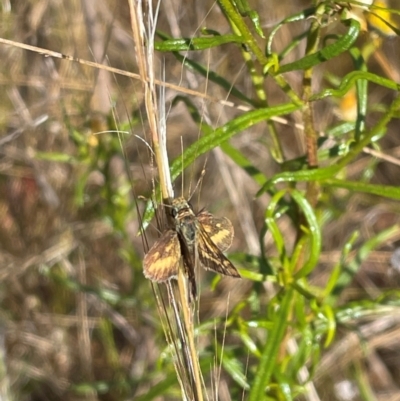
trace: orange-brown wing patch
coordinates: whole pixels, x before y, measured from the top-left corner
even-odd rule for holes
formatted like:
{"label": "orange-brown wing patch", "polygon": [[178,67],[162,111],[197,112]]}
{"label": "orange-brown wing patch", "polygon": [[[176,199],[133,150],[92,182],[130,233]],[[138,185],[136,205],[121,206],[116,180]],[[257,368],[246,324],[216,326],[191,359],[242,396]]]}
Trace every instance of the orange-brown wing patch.
{"label": "orange-brown wing patch", "polygon": [[216,217],[206,211],[201,211],[197,216],[198,221],[199,221],[210,238],[215,245],[223,252],[229,249],[232,243],[234,232],[233,226],[229,219],[225,218],[226,217],[220,218]]}
{"label": "orange-brown wing patch", "polygon": [[203,227],[201,225],[198,235],[198,256],[201,263],[205,269],[213,271],[224,275],[229,276],[240,278],[240,274],[230,261],[230,260],[225,257],[221,251],[213,242]]}
{"label": "orange-brown wing patch", "polygon": [[162,282],[175,277],[178,275],[179,264],[181,256],[181,251],[177,233],[172,230],[168,230],[162,235],[145,256],[143,262],[144,273],[145,277],[155,282]]}

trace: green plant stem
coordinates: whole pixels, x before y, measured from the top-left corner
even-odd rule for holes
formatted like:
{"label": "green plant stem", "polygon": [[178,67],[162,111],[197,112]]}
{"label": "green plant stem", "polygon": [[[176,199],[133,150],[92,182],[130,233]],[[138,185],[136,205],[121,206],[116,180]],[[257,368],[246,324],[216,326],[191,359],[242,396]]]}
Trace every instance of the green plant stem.
{"label": "green plant stem", "polygon": [[[317,143],[318,135],[315,129],[313,116],[312,105],[309,100],[312,94],[312,74],[313,68],[311,67],[306,69],[305,68],[303,80],[303,99],[305,102],[303,110],[303,118],[308,164],[309,168],[313,168],[318,166],[317,149]],[[314,19],[310,27],[306,49],[306,56],[317,52],[320,40],[320,23],[318,19]],[[310,191],[310,193],[314,193],[316,191]]]}
{"label": "green plant stem", "polygon": [[225,13],[227,17],[237,28],[243,38],[245,43],[253,53],[260,63],[261,65],[265,65],[268,61],[268,59],[263,52],[259,47],[253,35],[245,23],[242,16],[238,13],[230,0],[218,0],[218,2]]}
{"label": "green plant stem", "polygon": [[260,401],[265,399],[265,390],[269,383],[274,370],[276,367],[276,361],[280,347],[288,325],[288,322],[294,290],[290,287],[289,287],[284,294],[277,313],[273,322],[273,328],[268,333],[267,342],[261,356],[259,364],[253,384],[251,388],[248,400],[251,401]]}

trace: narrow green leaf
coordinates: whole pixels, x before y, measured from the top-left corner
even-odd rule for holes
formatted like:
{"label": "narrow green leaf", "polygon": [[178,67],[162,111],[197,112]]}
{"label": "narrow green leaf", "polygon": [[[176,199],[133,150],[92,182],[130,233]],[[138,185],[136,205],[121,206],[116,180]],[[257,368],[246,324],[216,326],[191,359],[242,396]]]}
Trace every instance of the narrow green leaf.
{"label": "narrow green leaf", "polygon": [[[302,11],[283,20],[272,30],[268,38],[267,44],[266,47],[266,54],[270,57],[273,53],[272,48],[272,43],[275,36],[279,29],[286,24],[293,22],[304,20],[309,17],[315,13],[315,7],[313,7]],[[287,52],[284,53],[287,54]]]}
{"label": "narrow green leaf", "polygon": [[335,317],[334,312],[331,306],[327,304],[326,304],[322,307],[322,311],[326,320],[327,324],[327,331],[324,346],[327,347],[331,344],[335,336],[336,332],[336,321]]}
{"label": "narrow green leaf", "polygon": [[62,163],[73,163],[78,161],[72,156],[66,153],[52,152],[36,152],[35,155],[35,159]]}
{"label": "narrow green leaf", "polygon": [[344,188],[358,192],[363,192],[388,198],[398,200],[400,200],[400,187],[398,187],[383,185],[370,184],[362,182],[354,182],[337,179],[326,179],[328,180],[323,181],[323,185],[330,187]]}
{"label": "narrow green leaf", "polygon": [[369,319],[377,317],[381,317],[386,314],[399,315],[400,299],[400,291],[396,290],[392,290],[389,294],[384,297],[377,300],[367,300],[351,302],[348,303],[336,312],[336,318],[339,324],[348,324],[355,319]]}
{"label": "narrow green leaf", "polygon": [[317,264],[320,256],[321,248],[321,234],[318,222],[316,218],[313,210],[311,206],[303,195],[299,191],[295,190],[291,190],[290,193],[292,197],[296,202],[299,206],[301,210],[306,218],[308,224],[310,243],[309,259],[307,261],[300,270],[296,272],[295,279],[298,279],[307,275],[312,271]]}
{"label": "narrow green leaf", "polygon": [[340,137],[354,130],[355,128],[355,123],[353,122],[342,122],[335,126],[334,126],[326,131],[326,136],[331,137]]}
{"label": "narrow green leaf", "polygon": [[271,179],[267,181],[261,189],[257,192],[256,196],[259,196],[263,193],[271,189],[275,184],[283,182],[313,181],[326,179],[331,177],[335,175],[341,168],[339,165],[329,166],[329,167],[311,170],[304,170],[293,172],[290,171],[277,174]]}
{"label": "narrow green leaf", "polygon": [[188,38],[171,39],[160,42],[154,42],[154,48],[159,51],[166,52],[193,51],[207,49],[220,46],[225,44],[232,43],[243,44],[243,38],[237,35],[230,34],[228,35],[224,35],[208,37]]}
{"label": "narrow green leaf", "polygon": [[382,77],[372,73],[363,71],[353,71],[346,75],[342,80],[339,88],[335,89],[326,89],[321,92],[310,97],[310,101],[314,101],[323,99],[330,96],[337,97],[343,97],[354,85],[356,81],[364,79],[387,88],[398,91],[400,90],[400,85],[391,80]]}
{"label": "narrow green leaf", "polygon": [[252,354],[257,357],[261,357],[261,354],[254,340],[248,331],[248,325],[242,325],[237,333],[243,343],[246,347],[247,350]]}
{"label": "narrow green leaf", "polygon": [[266,210],[265,215],[265,222],[271,234],[275,244],[281,262],[281,266],[286,271],[289,265],[285,246],[285,242],[282,234],[278,226],[276,217],[276,213],[280,201],[287,193],[286,189],[278,192],[272,197],[270,202]]}
{"label": "narrow green leaf", "polygon": [[267,281],[277,283],[276,276],[268,275],[266,275],[239,268],[239,272],[242,277],[242,278],[256,282],[263,282]]}
{"label": "narrow green leaf", "polygon": [[248,399],[250,401],[260,401],[265,399],[265,389],[269,384],[273,373],[276,367],[276,359],[284,336],[288,325],[288,320],[291,308],[290,307],[293,296],[293,289],[289,288],[284,294],[278,309],[273,319],[273,328],[268,332],[267,341],[263,351],[253,383],[251,387]]}
{"label": "narrow green leaf", "polygon": [[306,56],[294,62],[282,65],[279,68],[275,73],[275,75],[297,70],[305,70],[331,59],[350,49],[353,44],[358,37],[360,30],[360,23],[354,19],[342,21],[345,25],[349,26],[348,32],[339,38],[335,43],[328,45],[317,52]]}
{"label": "narrow green leaf", "polygon": [[[361,79],[356,81],[357,108],[357,117],[355,127],[355,140],[358,141],[361,137],[363,131],[364,133],[366,126],[366,120],[368,104],[368,80]],[[367,72],[367,67],[361,51],[355,47],[349,50],[352,57],[356,69],[362,71]]]}
{"label": "narrow green leaf", "polygon": [[335,264],[334,268],[333,268],[328,281],[324,289],[324,293],[322,297],[325,298],[325,303],[333,305],[337,298],[330,296],[338,281],[342,271],[342,267],[345,263],[345,261],[348,257],[350,253],[353,248],[355,242],[359,236],[359,231],[354,231],[344,245],[340,258],[339,262]]}
{"label": "narrow green leaf", "polygon": [[[299,370],[305,366],[305,365],[309,366],[310,356],[313,351],[313,345],[316,341],[315,337],[315,333],[312,327],[309,322],[305,322],[299,329],[298,347],[297,351],[292,355],[288,356],[287,366],[285,367],[284,376],[294,378],[298,375]],[[297,308],[303,307],[303,314],[309,309],[299,300],[300,307]],[[298,313],[295,315],[298,316]],[[297,305],[297,298],[296,303]]]}
{"label": "narrow green leaf", "polygon": [[243,389],[248,390],[250,386],[248,384],[246,375],[242,372],[241,367],[237,358],[230,357],[227,352],[222,352],[222,350],[218,350],[222,355],[222,366],[229,374],[236,383]]}

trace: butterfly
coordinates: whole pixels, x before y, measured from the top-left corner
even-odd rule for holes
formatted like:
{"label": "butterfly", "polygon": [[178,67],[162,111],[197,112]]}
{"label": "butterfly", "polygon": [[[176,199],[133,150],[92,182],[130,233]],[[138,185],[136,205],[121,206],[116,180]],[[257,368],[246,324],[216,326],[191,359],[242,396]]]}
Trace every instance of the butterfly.
{"label": "butterfly", "polygon": [[155,282],[163,282],[177,277],[181,258],[183,258],[183,267],[190,284],[191,299],[196,299],[197,293],[195,274],[195,268],[199,263],[206,269],[228,276],[240,278],[240,274],[230,261],[223,253],[231,246],[234,234],[232,223],[226,217],[220,218],[216,217],[204,210],[196,214],[185,198],[181,197],[172,200],[171,212],[174,223],[173,227],[164,232],[144,257],[143,265],[145,277]]}

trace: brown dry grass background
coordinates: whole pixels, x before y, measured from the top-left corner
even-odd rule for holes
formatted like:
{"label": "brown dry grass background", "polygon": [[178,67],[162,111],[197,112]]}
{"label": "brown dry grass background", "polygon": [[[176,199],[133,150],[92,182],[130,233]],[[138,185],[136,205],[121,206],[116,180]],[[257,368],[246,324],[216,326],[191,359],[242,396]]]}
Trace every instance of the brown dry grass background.
{"label": "brown dry grass background", "polygon": [[[148,138],[142,100],[141,85],[133,79],[104,73],[66,60],[59,60],[1,44],[0,153],[0,256],[1,319],[2,383],[4,400],[136,399],[132,394],[144,394],[153,380],[151,375],[164,346],[150,285],[143,277],[140,262],[144,252],[141,239],[136,236],[139,227],[132,196],[150,196],[155,172],[146,146],[133,135]],[[91,60],[96,60],[132,72],[137,72],[127,1],[20,0],[2,3],[1,37]],[[184,176],[183,194],[187,196],[202,174],[203,166],[207,171],[193,203],[227,216],[235,223],[236,234],[233,251],[259,253],[258,235],[268,198],[252,199],[258,188],[242,171],[217,150],[198,161]],[[359,369],[378,391],[382,390],[391,400],[400,399],[400,323],[398,315],[388,322],[375,321],[363,327],[366,354],[359,345],[359,338],[347,333],[324,357],[316,381],[324,400],[337,399],[331,391],[332,385],[347,378],[349,369]],[[347,234],[358,227],[364,239],[399,219],[399,202],[377,201],[376,197],[361,195],[348,198],[344,192],[336,191],[337,220],[324,233],[324,253],[313,282],[323,282],[336,261]],[[191,37],[203,25],[224,32],[229,27],[214,2],[163,0],[158,27],[175,37]],[[400,281],[398,273],[390,267],[390,258],[395,248],[394,244],[371,254],[354,283],[344,293],[343,302],[367,294],[375,298],[386,288],[396,287]],[[168,109],[176,92],[168,90],[166,95],[168,116],[168,148],[172,159],[199,137],[199,132],[183,105]],[[246,94],[250,87],[238,49],[232,45],[193,55],[236,84]],[[158,67],[165,66],[166,81],[194,89],[224,100],[228,95],[184,68],[170,54],[158,57]],[[232,142],[262,170],[270,175],[276,168],[266,149],[265,129],[258,127],[234,137]],[[212,293],[204,283],[200,314],[203,319],[226,314],[226,291],[231,287],[233,302],[245,294],[251,284],[227,280]],[[308,4],[304,1],[256,1],[252,5],[259,11],[265,29]],[[281,126],[285,156],[292,158],[303,153],[300,135],[293,127]],[[204,116],[217,127],[239,113],[236,109],[203,103]],[[383,184],[400,185],[399,165],[383,161],[377,169],[376,180]],[[113,128],[113,119],[130,131],[124,138],[123,147],[133,179],[133,189],[126,173],[117,135],[96,133]],[[394,122],[382,146],[385,155],[400,159],[399,125]],[[399,74],[400,40],[395,38],[385,40],[382,51],[388,59],[394,74]],[[316,122],[320,130],[337,118],[335,104],[321,101],[316,110]],[[369,163],[369,159],[361,157],[351,165],[350,176],[356,179]],[[377,86],[371,90],[371,98],[378,103],[393,95]],[[345,70],[350,61],[343,58],[342,64],[328,63],[327,69]],[[289,42],[294,32],[284,28],[278,37],[283,43]],[[271,84],[268,88],[270,98],[280,102],[280,92]],[[322,69],[317,69],[316,84],[323,85]],[[97,383],[98,388],[84,389],[81,383]],[[287,237],[290,242],[294,234],[288,225]],[[149,236],[150,243],[155,236],[154,229]],[[117,212],[109,209],[114,201]],[[175,189],[182,192],[180,180]],[[201,106],[201,99],[190,99]],[[119,194],[109,200],[108,193]],[[376,71],[382,67],[374,60]],[[112,119],[105,118],[113,109]]]}

